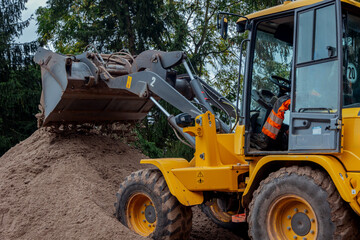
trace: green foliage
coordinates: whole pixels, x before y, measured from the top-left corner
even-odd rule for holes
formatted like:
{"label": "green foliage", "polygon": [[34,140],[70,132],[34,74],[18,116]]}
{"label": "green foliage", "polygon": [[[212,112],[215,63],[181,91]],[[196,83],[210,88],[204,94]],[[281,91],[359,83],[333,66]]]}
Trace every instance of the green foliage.
{"label": "green foliage", "polygon": [[[142,122],[138,128],[138,134],[140,142],[144,139],[151,143],[155,143],[156,148],[161,151],[153,151],[159,154],[155,156],[158,158],[167,157],[182,157],[191,160],[194,152],[193,149],[185,145],[178,140],[173,130],[169,125],[166,118],[160,110],[155,107],[149,114]],[[162,100],[161,99],[160,104],[169,111],[171,111],[175,116],[181,112],[174,108],[168,103]],[[144,147],[140,149],[144,151]],[[146,147],[146,151],[148,151]]]}
{"label": "green foliage", "polygon": [[174,142],[170,142],[168,146],[168,152],[167,150],[164,154],[164,157],[169,158],[174,158],[179,157],[187,159],[189,162],[194,156],[194,150],[191,148],[178,141],[172,141]]}
{"label": "green foliage", "polygon": [[157,147],[155,143],[148,140],[141,134],[140,134],[138,130],[137,131],[137,136],[138,140],[135,142],[135,146],[140,149],[141,149],[143,153],[151,158],[159,158],[163,156],[163,150]]}
{"label": "green foliage", "polygon": [[[182,143],[171,138],[171,141],[166,142],[166,144],[163,144],[163,148],[160,148],[159,144],[147,139],[140,127],[136,130],[137,134],[137,141],[135,142],[135,146],[140,149],[143,153],[151,158],[164,158],[181,157],[186,159],[190,161],[193,157],[194,151],[193,149],[187,146]],[[152,134],[157,135],[157,132]]]}
{"label": "green foliage", "polygon": [[24,44],[14,44],[13,40],[21,35],[23,29],[29,25],[29,19],[21,22],[21,13],[25,8],[25,4],[28,0],[9,1],[11,0],[2,0],[0,7],[0,104],[0,156],[8,150],[12,146],[29,136],[36,128],[36,120],[34,116],[37,112],[37,107],[40,94],[40,73],[39,68],[32,63],[32,54],[36,49],[36,43],[33,42]]}
{"label": "green foliage", "polygon": [[21,23],[21,11],[25,8],[25,4],[28,0],[22,0],[14,2],[9,0],[2,0],[0,7],[0,57],[0,81],[7,81],[9,77],[10,72],[10,68],[15,64],[17,64],[14,52],[15,52],[10,44],[15,38],[20,36],[23,29],[29,25],[29,20],[23,21]]}
{"label": "green foliage", "polygon": [[0,126],[0,156],[4,153],[11,147],[20,141],[26,138],[34,132],[37,128],[35,115],[38,111],[37,107],[40,96],[41,89],[40,84],[40,74],[39,67],[32,65],[10,70],[10,73],[8,81],[0,82],[0,93],[1,91],[0,106],[1,117]]}
{"label": "green foliage", "polygon": [[39,40],[42,44],[52,43],[57,50],[63,53],[78,53],[83,51],[88,44],[93,44],[101,51],[118,51],[124,48],[129,49],[132,54],[137,54],[152,47],[159,49],[169,50],[174,49],[181,49],[185,42],[186,30],[185,24],[177,13],[175,7],[178,2],[167,3],[161,0],[139,0],[135,1],[115,0],[88,0],[84,1],[74,0],[49,0],[47,7],[41,7],[36,11],[38,24],[38,32],[41,36]]}

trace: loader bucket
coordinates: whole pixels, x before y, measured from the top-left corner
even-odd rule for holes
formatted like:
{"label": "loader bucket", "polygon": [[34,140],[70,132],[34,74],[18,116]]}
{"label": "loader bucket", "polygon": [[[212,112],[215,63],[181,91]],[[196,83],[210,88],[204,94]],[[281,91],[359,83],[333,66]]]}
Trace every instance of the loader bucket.
{"label": "loader bucket", "polygon": [[[57,54],[40,47],[34,58],[35,62],[41,66],[42,84],[42,94],[40,106],[42,113],[37,115],[40,126],[48,126],[52,125],[74,123],[98,123],[111,122],[134,121],[140,120],[144,118],[153,106],[153,103],[146,98],[142,98],[124,89],[111,89],[104,81],[99,80],[100,74],[95,62],[91,62],[87,53],[75,57]],[[117,76],[129,74],[130,64],[130,59],[122,62],[119,60],[110,61],[114,66],[109,65],[109,69],[103,72],[101,78],[106,78],[109,72]],[[106,59],[106,54],[103,58]]]}

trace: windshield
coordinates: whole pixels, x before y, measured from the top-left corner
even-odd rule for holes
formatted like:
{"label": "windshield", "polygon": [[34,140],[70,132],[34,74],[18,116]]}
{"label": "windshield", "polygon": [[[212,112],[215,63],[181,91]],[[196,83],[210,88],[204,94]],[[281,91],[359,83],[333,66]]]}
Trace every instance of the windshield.
{"label": "windshield", "polygon": [[355,16],[349,13],[344,20],[345,24],[345,36],[343,40],[344,56],[344,69],[347,69],[344,72],[344,84],[343,88],[344,94],[344,107],[360,107],[360,84],[359,75],[360,67],[359,63],[360,51],[360,18]]}
{"label": "windshield", "polygon": [[270,81],[270,77],[275,75],[286,79],[290,79],[291,66],[292,54],[292,45],[290,44],[275,38],[274,34],[258,30],[257,33],[257,39],[255,49],[253,71],[253,89],[267,89],[278,95],[278,88],[275,84]]}
{"label": "windshield", "polygon": [[[284,93],[280,93],[279,88],[271,79],[272,76],[278,76],[290,80],[293,49],[292,45],[293,25],[293,16],[290,17],[286,17],[265,21],[260,23],[257,28],[254,55],[252,77],[252,89],[261,92],[266,93],[265,97],[267,97],[270,102],[271,97],[274,96],[278,97]],[[251,109],[254,110],[258,108],[258,104],[253,98],[252,100]]]}

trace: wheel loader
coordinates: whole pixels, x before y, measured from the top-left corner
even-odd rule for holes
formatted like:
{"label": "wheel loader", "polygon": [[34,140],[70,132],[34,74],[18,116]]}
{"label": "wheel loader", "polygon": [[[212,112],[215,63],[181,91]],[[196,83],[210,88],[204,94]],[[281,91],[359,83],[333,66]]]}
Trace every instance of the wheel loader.
{"label": "wheel loader", "polygon": [[[238,16],[237,34],[243,34],[245,39],[239,48],[240,68],[236,102],[231,102],[195,74],[184,52],[165,52],[150,50],[134,56],[125,51],[111,54],[101,54],[89,51],[77,56],[65,56],[40,48],[34,60],[41,65],[43,92],[41,100],[42,113],[38,115],[41,126],[68,124],[116,122],[142,120],[154,105],[161,110],[182,139],[196,150],[191,162],[181,158],[145,159],[140,163],[153,166],[133,173],[121,183],[116,195],[115,215],[120,222],[138,234],[156,239],[189,239],[192,223],[192,206],[198,206],[216,223],[225,228],[247,231],[250,238],[255,240],[272,239],[347,239],[359,239],[358,218],[360,211],[360,67],[360,3],[350,0],[300,0],[296,1],[286,1],[281,5],[244,16]],[[286,95],[291,103],[286,112],[283,108],[283,118],[281,123],[275,123],[270,117],[277,102]],[[221,12],[218,16],[218,24],[223,38],[227,37],[228,21],[226,15],[238,15]],[[174,116],[161,106],[160,98],[182,111],[180,115]],[[275,138],[270,139],[263,133],[267,123],[277,126]],[[182,64],[186,70],[187,75],[179,75],[173,68]],[[223,112],[230,120],[220,117],[219,111]],[[239,104],[240,89],[242,89],[242,100]],[[246,221],[249,229],[243,226]]]}

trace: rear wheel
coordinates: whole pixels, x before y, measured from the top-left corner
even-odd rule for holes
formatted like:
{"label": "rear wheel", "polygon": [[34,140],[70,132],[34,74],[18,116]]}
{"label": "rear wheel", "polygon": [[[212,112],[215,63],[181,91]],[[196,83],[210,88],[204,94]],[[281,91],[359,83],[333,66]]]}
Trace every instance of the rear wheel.
{"label": "rear wheel", "polygon": [[329,176],[320,170],[314,170],[309,167],[295,167],[283,168],[278,171],[271,174],[264,180],[260,184],[259,188],[254,192],[253,199],[249,206],[249,214],[248,218],[249,228],[249,234],[252,239],[274,239],[278,240],[297,239],[305,239],[309,240],[314,239],[358,239],[358,231],[353,211],[349,207],[341,198]]}
{"label": "rear wheel", "polygon": [[191,231],[192,223],[192,213],[191,208],[181,205],[175,197],[170,192],[164,178],[159,170],[149,169],[135,172],[128,176],[120,186],[117,196],[117,200],[115,204],[117,219],[129,228],[140,235],[151,237],[154,239],[188,239]]}
{"label": "rear wheel", "polygon": [[233,211],[229,210],[230,211],[223,210],[221,206],[221,200],[219,199],[213,199],[212,203],[213,204],[209,205],[204,204],[200,205],[201,210],[206,214],[208,218],[209,218],[215,223],[221,227],[231,230],[237,230],[242,227],[241,223],[233,223],[232,220],[232,215],[237,214],[239,210],[240,202],[237,203],[238,205],[237,209]]}

